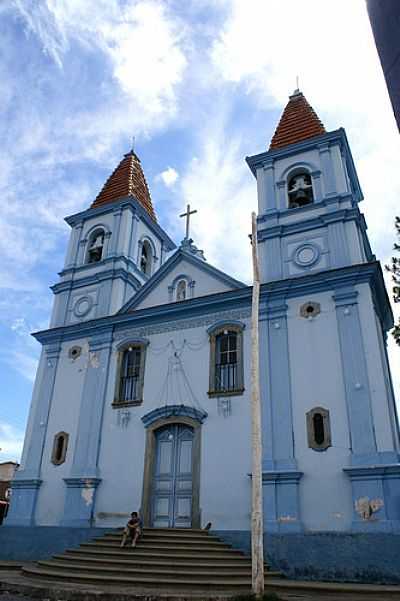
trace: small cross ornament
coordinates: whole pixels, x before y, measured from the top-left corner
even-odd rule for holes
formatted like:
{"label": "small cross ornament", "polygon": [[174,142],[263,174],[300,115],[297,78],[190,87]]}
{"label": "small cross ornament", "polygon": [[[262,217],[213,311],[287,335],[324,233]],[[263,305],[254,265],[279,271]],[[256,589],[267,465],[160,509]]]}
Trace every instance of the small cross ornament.
{"label": "small cross ornament", "polygon": [[186,213],[179,215],[179,217],[186,217],[186,232],[185,239],[189,239],[190,227],[190,215],[197,213],[197,210],[190,210],[190,204],[188,204]]}

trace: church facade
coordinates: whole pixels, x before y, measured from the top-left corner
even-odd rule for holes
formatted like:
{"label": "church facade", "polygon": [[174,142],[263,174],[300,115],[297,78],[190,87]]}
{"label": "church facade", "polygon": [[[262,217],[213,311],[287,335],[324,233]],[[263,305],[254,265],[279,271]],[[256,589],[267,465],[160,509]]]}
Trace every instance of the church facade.
{"label": "church facade", "polygon": [[[187,235],[178,248],[158,223],[140,162],[133,150],[124,157],[90,208],[66,219],[72,230],[65,265],[53,290],[55,298],[49,330],[33,334],[43,347],[36,380],[21,464],[14,481],[7,527],[79,529],[108,528],[124,525],[130,511],[140,509],[146,526],[199,528],[211,521],[212,529],[237,546],[248,548],[251,510],[251,398],[250,384],[251,288],[210,265]],[[259,344],[262,412],[264,529],[271,562],[299,574],[333,575],[329,562],[349,577],[355,572],[349,540],[357,546],[359,573],[369,571],[372,537],[380,537],[382,576],[387,578],[395,548],[399,549],[400,515],[399,427],[385,341],[393,320],[380,266],[371,250],[359,204],[363,197],[344,129],[327,132],[302,93],[296,90],[287,104],[268,151],[246,158],[258,185],[258,240],[261,282]],[[340,547],[343,567],[337,564]],[[326,557],[327,547],[336,559]]]}

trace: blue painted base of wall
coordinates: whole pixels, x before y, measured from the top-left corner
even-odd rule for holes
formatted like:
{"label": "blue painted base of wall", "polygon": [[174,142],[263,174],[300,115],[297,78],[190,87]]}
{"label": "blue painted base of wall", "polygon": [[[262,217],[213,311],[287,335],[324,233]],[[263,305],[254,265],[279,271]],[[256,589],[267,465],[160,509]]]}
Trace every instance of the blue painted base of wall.
{"label": "blue painted base of wall", "polygon": [[111,529],[103,528],[78,528],[43,526],[33,526],[29,527],[19,526],[7,526],[5,525],[0,527],[0,560],[37,560],[51,557],[53,554],[62,552],[68,548],[78,547],[81,542],[85,542],[92,538],[102,535]]}
{"label": "blue painted base of wall", "polygon": [[[339,533],[328,532],[311,534],[267,534],[264,539],[266,559],[272,568],[280,570],[289,578],[295,579],[400,584],[399,558],[400,554],[400,535],[385,533]],[[45,559],[56,553],[62,552],[67,548],[78,547],[80,543],[103,534],[112,529],[106,528],[82,528],[39,526],[30,527],[0,526],[0,560],[34,560]],[[250,553],[251,539],[249,531],[223,531],[211,531],[235,548]]]}
{"label": "blue painted base of wall", "polygon": [[[280,570],[289,578],[295,579],[394,584],[400,584],[399,560],[400,556],[400,535],[387,533],[347,533],[325,532],[327,533],[267,534],[264,539],[266,560],[272,568]],[[251,537],[249,531],[214,531],[211,532],[240,550],[250,553]]]}

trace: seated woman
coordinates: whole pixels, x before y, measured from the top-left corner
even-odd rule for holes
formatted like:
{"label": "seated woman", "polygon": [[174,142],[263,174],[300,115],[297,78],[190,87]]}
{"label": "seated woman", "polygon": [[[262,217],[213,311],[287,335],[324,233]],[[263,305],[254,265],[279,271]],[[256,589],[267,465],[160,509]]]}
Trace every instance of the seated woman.
{"label": "seated woman", "polygon": [[120,547],[124,547],[128,539],[132,540],[131,546],[135,547],[138,539],[141,534],[141,521],[139,517],[137,512],[131,512],[131,519],[127,523],[126,528],[125,526],[122,539]]}

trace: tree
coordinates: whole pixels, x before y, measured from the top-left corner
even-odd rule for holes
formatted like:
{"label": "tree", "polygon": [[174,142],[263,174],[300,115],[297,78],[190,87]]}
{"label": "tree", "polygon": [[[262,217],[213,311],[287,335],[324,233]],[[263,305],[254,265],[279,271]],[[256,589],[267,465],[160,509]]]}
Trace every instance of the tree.
{"label": "tree", "polygon": [[[393,294],[393,298],[395,303],[400,303],[400,258],[395,256],[391,260],[391,266],[386,265],[386,269],[392,274],[393,288],[392,290]],[[397,344],[400,346],[400,318],[398,322],[395,326],[393,332],[392,332]],[[396,234],[400,242],[400,218],[398,215],[395,219]],[[396,253],[400,253],[400,246],[399,242],[394,244],[394,249]]]}

